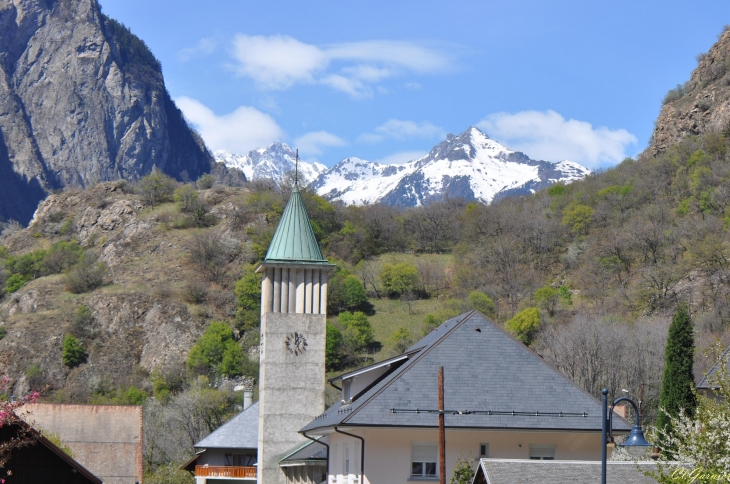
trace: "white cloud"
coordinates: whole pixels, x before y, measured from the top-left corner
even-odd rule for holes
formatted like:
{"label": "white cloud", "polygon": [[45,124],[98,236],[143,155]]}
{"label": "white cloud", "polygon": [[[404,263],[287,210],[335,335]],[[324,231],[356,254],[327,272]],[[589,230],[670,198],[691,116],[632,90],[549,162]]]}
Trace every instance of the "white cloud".
{"label": "white cloud", "polygon": [[404,152],[400,152],[389,155],[379,159],[374,161],[381,164],[402,164],[422,158],[428,154],[428,152],[422,151],[408,151]]}
{"label": "white cloud", "polygon": [[239,75],[253,79],[260,88],[266,90],[284,90],[297,83],[323,84],[358,98],[371,96],[374,91],[368,84],[377,84],[385,79],[409,73],[424,74],[443,72],[452,63],[444,53],[411,42],[378,40],[318,46],[307,44],[288,36],[279,35],[269,36],[251,36],[240,34],[235,36],[233,54],[237,62],[235,69]]}
{"label": "white cloud", "polygon": [[230,113],[218,116],[210,109],[197,100],[187,97],[179,97],[174,100],[186,117],[198,130],[208,146],[212,150],[225,149],[235,153],[244,154],[253,149],[269,145],[274,141],[282,138],[283,131],[272,117],[252,107],[242,106]]}
{"label": "white cloud", "polygon": [[489,136],[513,149],[525,152],[530,158],[551,161],[571,160],[592,168],[615,164],[625,158],[627,146],[638,143],[637,137],[623,129],[612,130],[605,127],[594,128],[590,123],[573,119],[567,120],[557,112],[550,110],[544,112],[536,111],[526,111],[515,113],[498,113],[490,115],[477,125],[486,131]]}
{"label": "white cloud", "polygon": [[203,57],[213,53],[216,47],[216,43],[213,39],[207,38],[202,38],[195,46],[181,49],[177,55],[178,60],[182,62],[186,62],[196,57]]}
{"label": "white cloud", "polygon": [[445,131],[441,128],[429,122],[424,122],[418,123],[411,121],[392,119],[374,129],[375,133],[366,133],[362,134],[358,137],[358,141],[372,143],[376,143],[389,138],[393,139],[402,140],[416,138],[431,139],[445,137]]}
{"label": "white cloud", "polygon": [[294,146],[299,149],[300,153],[304,155],[321,155],[323,152],[323,147],[342,146],[346,144],[344,140],[335,135],[325,131],[316,131],[307,133],[297,138],[294,142]]}
{"label": "white cloud", "polygon": [[318,47],[303,43],[291,37],[279,35],[267,37],[263,36],[250,36],[239,34],[234,37],[234,56],[238,63],[236,68],[239,75],[252,78],[261,88],[274,90],[287,88],[297,82],[312,82],[315,73],[327,67],[329,59]]}

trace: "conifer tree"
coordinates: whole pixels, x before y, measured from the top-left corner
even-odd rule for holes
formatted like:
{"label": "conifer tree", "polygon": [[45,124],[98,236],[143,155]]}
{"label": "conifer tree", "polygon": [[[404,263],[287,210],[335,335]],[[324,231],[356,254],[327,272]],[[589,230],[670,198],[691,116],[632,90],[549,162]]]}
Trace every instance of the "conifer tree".
{"label": "conifer tree", "polygon": [[694,389],[693,361],[694,347],[693,323],[690,316],[688,305],[681,303],[674,315],[669,330],[668,338],[665,350],[665,365],[660,396],[660,410],[658,415],[657,426],[663,432],[671,434],[671,417],[677,418],[683,408],[686,416],[691,418],[695,412],[697,404]]}

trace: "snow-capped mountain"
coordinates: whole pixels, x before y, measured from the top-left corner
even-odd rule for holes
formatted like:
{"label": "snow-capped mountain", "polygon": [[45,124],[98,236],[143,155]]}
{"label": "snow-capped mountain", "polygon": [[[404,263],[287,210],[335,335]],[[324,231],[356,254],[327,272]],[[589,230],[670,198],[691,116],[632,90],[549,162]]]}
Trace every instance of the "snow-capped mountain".
{"label": "snow-capped mountain", "polygon": [[[286,173],[295,171],[296,154],[287,144],[277,141],[268,147],[254,150],[245,155],[234,154],[224,150],[215,151],[214,156],[216,161],[230,167],[236,168],[243,172],[247,180],[269,179],[281,183]],[[299,173],[300,181],[304,184],[310,183],[328,168],[320,163],[309,163],[299,159]]]}
{"label": "snow-capped mountain", "polygon": [[[532,160],[523,153],[510,150],[492,139],[474,126],[457,136],[450,134],[425,157],[403,164],[381,164],[351,157],[345,159],[329,169],[319,163],[299,162],[300,180],[325,198],[357,205],[379,203],[404,207],[423,205],[436,200],[459,197],[488,203],[507,196],[527,194],[556,183],[581,179],[591,172],[586,168],[569,160],[556,163]],[[271,179],[278,183],[282,181],[286,173],[295,170],[295,153],[289,146],[278,141],[267,148],[250,151],[247,155],[237,155],[221,149],[214,153],[216,161],[243,171],[248,180]]]}
{"label": "snow-capped mountain", "polygon": [[471,127],[459,136],[448,134],[447,139],[432,149],[428,156],[400,165],[384,165],[355,158],[347,158],[320,175],[310,186],[322,196],[350,204],[367,204],[379,202],[404,207],[421,205],[448,197],[460,197],[479,200],[487,204],[506,196],[527,194],[561,181],[567,182],[583,178],[590,173],[589,169],[570,161],[555,163],[532,160],[523,153],[512,151],[490,138],[476,127]]}

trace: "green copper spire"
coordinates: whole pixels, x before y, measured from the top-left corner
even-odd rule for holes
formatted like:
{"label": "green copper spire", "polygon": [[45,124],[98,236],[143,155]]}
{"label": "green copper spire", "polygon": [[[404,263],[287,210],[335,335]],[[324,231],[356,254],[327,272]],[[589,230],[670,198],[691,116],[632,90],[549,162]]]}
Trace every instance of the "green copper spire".
{"label": "green copper spire", "polygon": [[328,260],[324,259],[318,245],[297,184],[295,184],[289,201],[284,211],[265,258],[265,262],[303,263],[312,264],[328,264]]}

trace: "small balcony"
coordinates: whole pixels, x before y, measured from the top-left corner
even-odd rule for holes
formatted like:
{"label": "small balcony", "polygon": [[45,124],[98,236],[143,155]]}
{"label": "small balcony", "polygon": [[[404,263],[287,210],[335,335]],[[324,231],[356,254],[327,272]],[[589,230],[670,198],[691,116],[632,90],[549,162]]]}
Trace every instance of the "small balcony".
{"label": "small balcony", "polygon": [[195,467],[195,476],[213,479],[217,478],[249,480],[255,481],[257,477],[257,467],[230,466],[201,466],[199,465]]}

